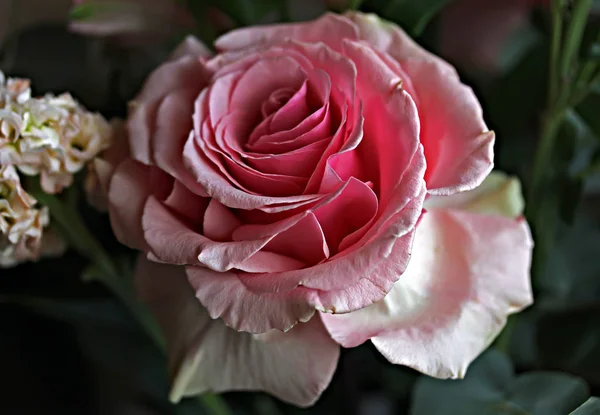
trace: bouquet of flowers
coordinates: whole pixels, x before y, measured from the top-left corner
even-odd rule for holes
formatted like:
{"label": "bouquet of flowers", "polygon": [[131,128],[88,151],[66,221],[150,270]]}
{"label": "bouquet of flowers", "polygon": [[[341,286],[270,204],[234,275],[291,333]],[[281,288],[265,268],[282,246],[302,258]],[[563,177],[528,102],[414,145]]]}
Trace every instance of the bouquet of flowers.
{"label": "bouquet of flowers", "polygon": [[[56,407],[86,413],[133,413],[146,401],[149,413],[288,414],[303,406],[319,412],[442,414],[598,414],[600,332],[597,324],[600,296],[599,267],[593,252],[600,234],[595,203],[600,129],[594,113],[600,69],[597,53],[600,29],[592,1],[403,0],[327,1],[81,0],[70,3],[69,30],[83,44],[87,63],[78,66],[97,70],[69,93],[36,87],[35,73],[5,63],[0,74],[0,262],[7,285],[0,289],[0,304],[64,323],[80,339],[72,348],[93,360],[90,391],[119,391],[100,406],[96,401],[59,401]],[[106,101],[82,105],[91,90],[103,91]],[[4,44],[17,58],[25,46],[15,37]],[[5,407],[22,414],[30,406],[18,399]],[[58,281],[51,292],[44,289],[49,277]],[[59,268],[64,275],[48,277],[48,270]],[[106,81],[92,89],[91,79]]]}

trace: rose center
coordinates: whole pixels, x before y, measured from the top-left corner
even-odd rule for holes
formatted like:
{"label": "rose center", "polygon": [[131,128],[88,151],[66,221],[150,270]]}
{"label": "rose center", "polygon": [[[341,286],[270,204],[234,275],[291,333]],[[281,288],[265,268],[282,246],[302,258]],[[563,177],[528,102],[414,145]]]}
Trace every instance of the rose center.
{"label": "rose center", "polygon": [[293,88],[287,87],[281,88],[274,91],[265,102],[264,101],[261,108],[261,112],[263,119],[265,119],[278,110],[290,100],[293,96],[296,91]]}

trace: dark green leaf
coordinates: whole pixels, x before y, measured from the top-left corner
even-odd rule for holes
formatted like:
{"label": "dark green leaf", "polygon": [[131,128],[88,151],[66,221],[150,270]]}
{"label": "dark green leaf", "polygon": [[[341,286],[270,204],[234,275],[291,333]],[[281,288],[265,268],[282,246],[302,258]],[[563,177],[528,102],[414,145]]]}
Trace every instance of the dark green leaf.
{"label": "dark green leaf", "polygon": [[600,414],[600,398],[595,397],[591,397],[581,406],[571,413],[571,415],[596,415]]}
{"label": "dark green leaf", "polygon": [[540,320],[538,325],[537,342],[541,363],[546,367],[570,372],[582,376],[593,384],[600,385],[600,324],[600,302],[586,306],[582,306],[564,311],[558,311],[545,314]]}
{"label": "dark green leaf", "polygon": [[581,379],[563,373],[541,372],[529,372],[520,376],[510,383],[506,391],[506,399],[533,414],[547,415],[554,414],[565,414],[574,409],[589,397],[589,391],[586,383]]}
{"label": "dark green leaf", "polygon": [[600,45],[598,42],[600,39],[600,24],[596,21],[589,21],[585,27],[580,49],[580,58],[583,60],[589,59],[594,60],[600,59]]}
{"label": "dark green leaf", "polygon": [[593,132],[596,139],[600,140],[600,117],[598,117],[598,108],[600,108],[600,93],[593,92],[577,107],[577,111],[582,118]]}
{"label": "dark green leaf", "polygon": [[561,195],[559,208],[561,217],[564,222],[569,225],[573,224],[575,219],[575,215],[582,198],[583,190],[583,180],[576,178],[573,179],[567,178],[562,179],[562,185],[560,189]]}
{"label": "dark green leaf", "polygon": [[536,283],[541,296],[556,307],[568,306],[574,303],[581,304],[592,302],[600,295],[600,261],[598,261],[598,246],[600,246],[600,226],[592,216],[593,212],[588,212],[584,204],[576,216],[574,226],[561,230],[553,249],[548,253],[546,271]]}
{"label": "dark green leaf", "polygon": [[442,415],[446,414],[481,415],[562,415],[574,409],[589,397],[587,385],[583,380],[563,373],[545,372],[532,372],[516,377],[510,361],[506,356],[495,350],[489,350],[472,364],[464,380],[441,380],[423,377],[418,381],[413,396],[412,415]]}

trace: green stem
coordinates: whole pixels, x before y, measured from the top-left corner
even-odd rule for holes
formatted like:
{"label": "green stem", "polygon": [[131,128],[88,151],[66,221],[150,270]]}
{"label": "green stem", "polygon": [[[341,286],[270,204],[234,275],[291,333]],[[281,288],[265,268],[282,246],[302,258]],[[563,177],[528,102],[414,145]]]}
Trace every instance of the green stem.
{"label": "green stem", "polygon": [[574,86],[570,76],[575,69],[581,42],[591,5],[593,0],[576,0],[571,18],[567,26],[565,38],[563,44],[563,12],[565,8],[565,0],[552,0],[552,41],[551,45],[548,105],[546,116],[543,120],[542,132],[534,160],[528,202],[530,217],[536,218],[540,204],[541,189],[549,169],[559,128],[566,110],[573,101],[573,96],[581,93],[579,89],[590,89],[582,87],[583,82],[591,76],[595,69],[595,65],[585,65]]}
{"label": "green stem", "polygon": [[564,0],[552,0],[552,33],[550,57],[549,68],[550,67],[548,104],[549,106],[556,101],[559,86],[558,71],[562,39],[563,25],[563,20]]}
{"label": "green stem", "polygon": [[592,0],[576,0],[568,28],[563,49],[563,58],[561,62],[561,76],[564,78],[568,78],[576,63],[581,43],[589,13],[592,5]]}
{"label": "green stem", "polygon": [[540,188],[543,183],[550,164],[559,128],[565,114],[564,110],[559,110],[548,113],[543,123],[541,138],[534,158],[533,167],[532,180],[529,191],[528,204],[531,213],[530,217],[535,217],[539,203],[540,192]]}
{"label": "green stem", "polygon": [[[87,274],[86,281],[94,280],[103,284],[115,294],[131,312],[162,352],[166,352],[166,344],[159,328],[149,310],[137,300],[132,282],[122,274],[120,269],[89,230],[75,205],[62,202],[59,198],[45,193],[38,189],[33,194],[41,204],[47,206],[50,211],[53,220],[71,247],[87,258],[99,268],[98,272]],[[198,397],[198,401],[203,405],[210,415],[231,415],[225,402],[220,396],[212,394],[205,394]]]}
{"label": "green stem", "polygon": [[574,91],[570,100],[568,104],[571,107],[575,107],[581,103],[589,94],[592,90],[592,86],[598,84],[600,81],[600,73],[597,73],[594,77],[585,84],[579,85]]}

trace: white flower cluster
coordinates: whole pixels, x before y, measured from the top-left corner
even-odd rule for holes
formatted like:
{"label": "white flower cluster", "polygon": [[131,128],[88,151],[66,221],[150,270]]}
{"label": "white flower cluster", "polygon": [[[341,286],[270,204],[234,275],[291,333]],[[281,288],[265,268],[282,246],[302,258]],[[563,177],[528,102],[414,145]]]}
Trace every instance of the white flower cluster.
{"label": "white flower cluster", "polygon": [[48,194],[56,194],[73,183],[73,175],[82,169],[102,151],[110,146],[112,128],[102,116],[89,112],[68,94],[58,96],[48,95],[38,98],[32,97],[29,80],[14,78],[7,79],[0,71],[0,268],[13,266],[22,262],[38,260],[41,255],[59,255],[64,249],[64,243],[46,228],[50,222],[47,208],[38,206],[36,200],[22,187],[19,175],[40,176],[41,189]]}
{"label": "white flower cluster", "polygon": [[0,267],[10,267],[22,262],[39,259],[41,251],[41,244],[43,229],[49,222],[48,208],[35,208],[36,200],[22,188],[17,171],[13,166],[1,166],[0,171]]}
{"label": "white flower cluster", "polygon": [[4,74],[0,71],[0,165],[12,165],[25,175],[39,175],[42,188],[46,193],[54,194],[71,185],[74,173],[78,172],[90,161],[110,145],[111,127],[101,115],[89,112],[68,94],[63,94],[59,96],[47,95],[40,98],[32,98],[29,80],[20,79],[5,79]]}

